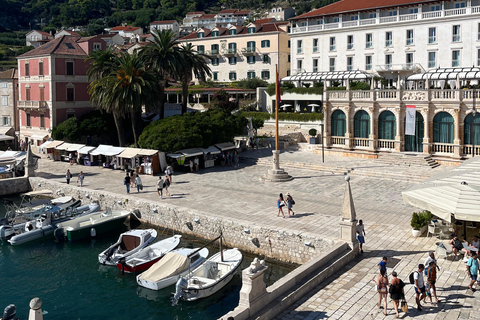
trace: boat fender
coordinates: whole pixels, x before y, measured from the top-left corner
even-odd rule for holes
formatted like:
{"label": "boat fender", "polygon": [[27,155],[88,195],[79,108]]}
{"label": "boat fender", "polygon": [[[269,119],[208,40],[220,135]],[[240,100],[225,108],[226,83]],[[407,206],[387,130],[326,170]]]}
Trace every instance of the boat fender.
{"label": "boat fender", "polygon": [[65,239],[64,229],[62,228],[56,228],[54,231],[54,237],[58,240],[56,241],[61,241]]}
{"label": "boat fender", "polygon": [[95,228],[91,228],[90,231],[90,236],[92,237],[96,237],[96,229]]}
{"label": "boat fender", "polygon": [[9,304],[4,310],[4,311],[3,315],[2,320],[12,320],[16,319],[16,306],[12,304]]}

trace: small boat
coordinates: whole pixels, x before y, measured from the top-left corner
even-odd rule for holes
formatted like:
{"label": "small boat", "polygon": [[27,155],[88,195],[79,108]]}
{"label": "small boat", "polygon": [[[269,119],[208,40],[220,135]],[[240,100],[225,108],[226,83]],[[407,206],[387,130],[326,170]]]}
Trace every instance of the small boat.
{"label": "small boat", "polygon": [[74,209],[74,213],[77,214],[86,214],[100,211],[100,205],[97,203],[92,203],[86,205],[80,206]]}
{"label": "small boat", "polygon": [[150,245],[140,250],[136,253],[131,255],[125,259],[120,259],[116,265],[123,272],[132,273],[136,273],[144,271],[149,268],[158,261],[166,254],[176,248],[180,243],[181,235],[174,235],[174,236],[160,241]]}
{"label": "small boat", "polygon": [[163,258],[152,266],[146,271],[136,277],[138,285],[153,290],[160,290],[169,286],[174,285],[181,276],[184,276],[202,264],[206,259],[209,253],[207,248],[196,249],[184,248],[180,248],[167,253]]}
{"label": "small boat", "polygon": [[239,268],[243,259],[243,254],[236,248],[223,250],[223,260],[221,256],[222,251],[217,253],[209,258],[201,265],[184,277],[180,277],[176,284],[176,291],[172,300],[172,304],[176,305],[179,299],[187,301],[192,301],[210,296],[222,289],[225,285],[233,279],[233,277]]}
{"label": "small boat", "polygon": [[153,229],[134,229],[128,231],[121,234],[117,242],[108,248],[98,255],[98,259],[101,264],[106,265],[116,265],[120,259],[125,259],[130,256],[136,253],[145,247],[151,244],[155,239],[157,235],[157,231]]}
{"label": "small boat", "polygon": [[118,228],[123,225],[128,216],[132,213],[128,211],[121,210],[119,211],[112,211],[91,213],[91,214],[77,218],[73,220],[57,224],[58,229],[55,232],[55,237],[60,240],[62,240],[66,237],[69,241],[74,241],[86,238],[93,238],[100,234],[102,234]]}

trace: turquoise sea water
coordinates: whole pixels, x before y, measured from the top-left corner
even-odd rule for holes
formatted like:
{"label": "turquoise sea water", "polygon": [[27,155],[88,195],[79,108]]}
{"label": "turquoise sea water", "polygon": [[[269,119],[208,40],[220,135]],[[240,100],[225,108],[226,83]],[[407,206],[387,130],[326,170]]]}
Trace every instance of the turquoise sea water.
{"label": "turquoise sea water", "polygon": [[[170,299],[175,289],[173,286],[160,291],[152,291],[138,286],[133,274],[123,274],[116,267],[99,265],[97,255],[118,239],[119,231],[101,236],[97,239],[75,242],[56,242],[51,239],[13,247],[7,243],[0,243],[0,268],[1,272],[0,313],[8,304],[15,304],[17,308],[17,318],[28,319],[29,301],[38,296],[43,302],[44,320],[97,319],[216,319],[237,306],[241,284],[240,271],[226,287],[211,297],[194,302],[181,302],[175,307],[171,306]],[[268,263],[269,268],[264,276],[268,286],[292,270],[287,266]],[[182,239],[180,246],[193,247],[202,246],[198,242]],[[244,256],[241,271],[252,262],[253,256]],[[211,254],[218,251],[218,243],[208,248]],[[158,240],[171,236],[159,233]],[[0,216],[3,216],[3,205],[0,204]]]}

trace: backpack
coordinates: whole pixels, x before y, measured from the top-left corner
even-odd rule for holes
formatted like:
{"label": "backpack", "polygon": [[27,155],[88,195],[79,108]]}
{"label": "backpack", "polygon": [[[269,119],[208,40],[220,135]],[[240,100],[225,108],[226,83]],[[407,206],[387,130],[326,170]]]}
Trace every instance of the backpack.
{"label": "backpack", "polygon": [[417,271],[415,271],[411,273],[409,277],[409,280],[411,284],[415,284],[414,274],[419,272]]}

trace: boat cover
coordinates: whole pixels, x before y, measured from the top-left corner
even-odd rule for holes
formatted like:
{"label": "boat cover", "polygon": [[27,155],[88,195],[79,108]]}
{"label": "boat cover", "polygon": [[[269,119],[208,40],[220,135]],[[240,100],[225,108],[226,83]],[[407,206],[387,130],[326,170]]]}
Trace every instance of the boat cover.
{"label": "boat cover", "polygon": [[141,275],[141,278],[147,281],[155,282],[162,279],[177,275],[184,271],[188,269],[189,265],[189,259],[184,255],[174,252],[169,252],[159,261],[153,265],[146,271]]}

